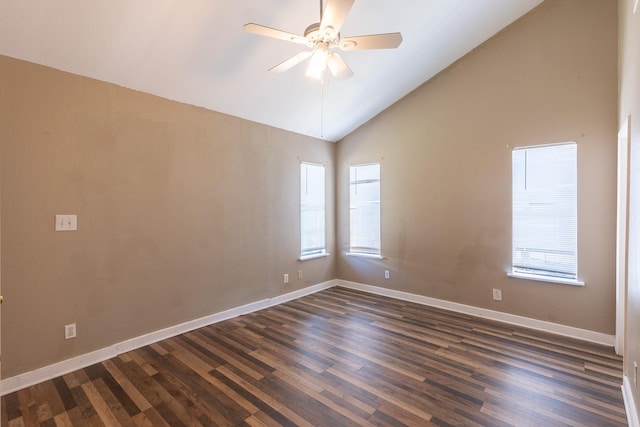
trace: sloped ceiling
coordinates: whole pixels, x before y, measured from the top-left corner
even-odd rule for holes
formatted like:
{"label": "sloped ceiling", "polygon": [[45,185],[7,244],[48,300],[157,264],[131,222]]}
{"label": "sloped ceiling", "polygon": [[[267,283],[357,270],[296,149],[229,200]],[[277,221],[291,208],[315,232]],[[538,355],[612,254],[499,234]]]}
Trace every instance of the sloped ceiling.
{"label": "sloped ceiling", "polygon": [[306,48],[300,45],[247,33],[242,28],[245,23],[252,22],[299,34],[309,25],[319,21],[319,2],[315,0],[105,0],[71,1],[67,0],[3,0],[0,4],[0,54],[28,61],[295,132],[331,141],[338,141],[496,33],[539,4],[543,0],[356,0],[341,30],[343,36],[401,32],[404,40],[398,49],[342,52],[355,76],[345,80],[328,79],[324,84],[305,76],[305,62],[280,75],[266,72],[270,68]]}

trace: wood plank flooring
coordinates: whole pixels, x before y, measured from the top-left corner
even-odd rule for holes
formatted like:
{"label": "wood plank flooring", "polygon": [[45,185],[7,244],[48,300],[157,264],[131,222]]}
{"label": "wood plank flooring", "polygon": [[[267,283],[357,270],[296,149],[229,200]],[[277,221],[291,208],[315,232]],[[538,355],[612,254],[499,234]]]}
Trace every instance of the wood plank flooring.
{"label": "wood plank flooring", "polygon": [[450,426],[627,426],[620,387],[622,362],[613,349],[342,288],[333,288],[303,298],[187,333],[2,397],[1,426]]}

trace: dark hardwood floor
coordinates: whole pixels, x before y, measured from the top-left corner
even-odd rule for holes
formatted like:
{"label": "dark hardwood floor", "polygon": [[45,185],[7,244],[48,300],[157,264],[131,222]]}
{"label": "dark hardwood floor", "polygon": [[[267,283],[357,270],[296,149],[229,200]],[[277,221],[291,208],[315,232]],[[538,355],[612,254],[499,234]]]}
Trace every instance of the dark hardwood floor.
{"label": "dark hardwood floor", "polygon": [[514,327],[428,307],[341,288],[335,288],[169,339],[2,397],[2,426],[348,426],[352,425],[409,426],[618,426],[627,424],[620,387],[622,363],[610,348]]}

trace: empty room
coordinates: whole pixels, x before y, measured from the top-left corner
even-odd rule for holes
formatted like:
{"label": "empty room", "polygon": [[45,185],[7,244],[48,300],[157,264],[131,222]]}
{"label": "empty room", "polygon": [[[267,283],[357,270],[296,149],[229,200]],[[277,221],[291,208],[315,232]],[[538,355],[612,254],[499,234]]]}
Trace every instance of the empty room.
{"label": "empty room", "polygon": [[93,2],[4,0],[0,12],[0,423],[11,426],[639,426],[640,288],[640,10],[639,0],[240,0],[156,0]]}

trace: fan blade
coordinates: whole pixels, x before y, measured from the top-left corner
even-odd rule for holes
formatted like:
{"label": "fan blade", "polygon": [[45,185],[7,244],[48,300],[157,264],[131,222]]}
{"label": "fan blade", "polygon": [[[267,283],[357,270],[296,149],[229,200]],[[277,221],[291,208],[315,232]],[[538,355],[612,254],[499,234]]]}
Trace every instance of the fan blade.
{"label": "fan blade", "polygon": [[292,57],[273,67],[269,71],[271,72],[280,73],[285,71],[291,68],[301,62],[310,57],[312,53],[311,51],[303,51]]}
{"label": "fan blade", "polygon": [[338,34],[355,0],[327,0],[320,25],[320,29],[323,30],[327,27],[332,27],[334,36]]}
{"label": "fan blade", "polygon": [[403,39],[401,33],[390,33],[386,34],[380,34],[360,36],[344,38],[340,40],[339,45],[340,48],[345,51],[372,49],[384,49],[397,48],[401,43]]}
{"label": "fan blade", "polygon": [[253,23],[249,23],[244,25],[244,30],[250,33],[259,35],[283,40],[306,45],[309,41],[303,36],[268,27]]}
{"label": "fan blade", "polygon": [[343,59],[338,53],[331,53],[328,58],[327,65],[329,69],[334,76],[339,79],[345,79],[350,77],[354,74],[352,71]]}

